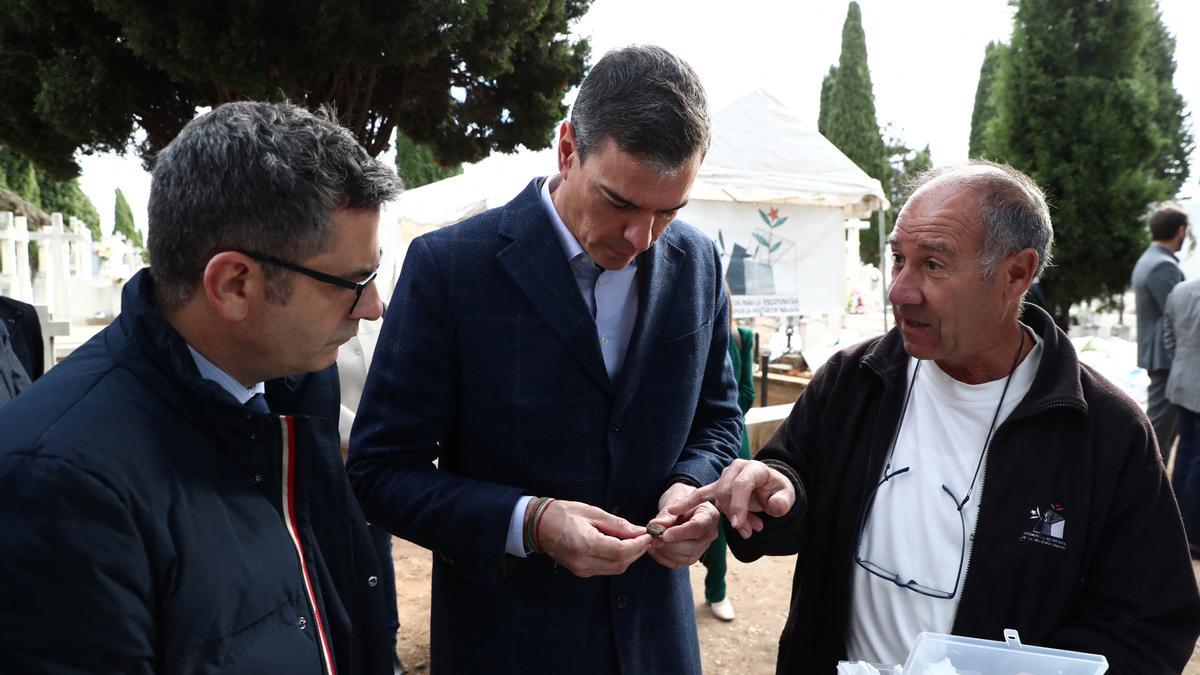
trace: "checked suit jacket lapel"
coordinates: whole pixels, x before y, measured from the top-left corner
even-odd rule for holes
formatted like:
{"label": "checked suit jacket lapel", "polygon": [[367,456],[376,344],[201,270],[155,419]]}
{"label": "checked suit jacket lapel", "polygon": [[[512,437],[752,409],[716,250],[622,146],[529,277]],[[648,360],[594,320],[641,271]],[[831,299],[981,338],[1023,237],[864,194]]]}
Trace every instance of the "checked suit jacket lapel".
{"label": "checked suit jacket lapel", "polygon": [[685,253],[664,238],[652,245],[650,249],[638,257],[639,309],[629,346],[617,384],[614,417],[620,417],[628,406],[648,366],[648,361],[662,335],[677,279]]}
{"label": "checked suit jacket lapel", "polygon": [[612,386],[605,368],[594,321],[580,293],[561,246],[552,229],[552,225],[539,199],[540,179],[534,181],[506,208],[500,227],[500,234],[513,242],[497,253],[497,259],[530,301],[559,335],[570,352],[589,376],[604,390],[611,393]]}

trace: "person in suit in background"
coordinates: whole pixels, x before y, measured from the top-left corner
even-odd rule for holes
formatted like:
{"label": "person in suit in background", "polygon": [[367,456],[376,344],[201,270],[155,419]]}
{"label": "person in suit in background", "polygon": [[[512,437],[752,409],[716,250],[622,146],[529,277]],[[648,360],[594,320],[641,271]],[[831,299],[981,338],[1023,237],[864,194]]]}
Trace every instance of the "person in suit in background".
{"label": "person in suit in background", "polygon": [[[733,621],[737,614],[726,594],[727,549],[725,529],[719,526],[718,535],[701,559],[707,570],[705,577],[705,601],[711,613],[721,621]],[[753,372],[756,335],[750,328],[739,326],[732,322],[733,313],[731,301],[730,314],[731,319],[729,353],[738,389],[738,403],[744,417],[753,405],[756,395]],[[748,431],[743,423],[740,449],[738,455],[742,459],[752,459],[752,451]],[[725,291],[732,298],[728,284]]]}
{"label": "person in suit in background", "polygon": [[1172,476],[1172,486],[1178,501],[1193,558],[1200,558],[1200,280],[1190,280],[1175,286],[1167,300],[1164,315],[1163,343],[1171,364],[1165,394],[1168,400],[1177,407],[1179,438]]}
{"label": "person in suit in background", "polygon": [[32,305],[4,296],[0,296],[0,322],[10,338],[11,350],[22,365],[29,382],[35,381],[44,374],[44,350],[41,326],[37,312]]}
{"label": "person in suit in background", "polygon": [[31,382],[41,376],[44,368],[41,329],[37,314],[32,306],[5,296],[0,296],[0,405],[7,403],[27,388]]}
{"label": "person in suit in background", "polygon": [[742,429],[735,382],[728,364],[728,308],[717,250],[709,237],[674,218],[687,200],[710,139],[706,95],[692,68],[658,47],[632,47],[605,54],[583,81],[569,121],[559,129],[558,175],[537,179],[506,205],[413,240],[392,298],[354,425],[347,468],[368,520],[433,551],[431,667],[440,673],[700,673],[701,665],[688,568],[716,537],[717,511],[708,503],[671,517],[665,508],[716,477],[736,456]]}
{"label": "person in suit in background", "polygon": [[12,338],[5,323],[0,320],[0,405],[7,403],[27,388],[30,384],[25,365],[20,360],[14,350]]}
{"label": "person in suit in background", "polygon": [[1168,293],[1185,278],[1175,254],[1181,249],[1188,227],[1188,213],[1176,204],[1166,204],[1157,209],[1150,217],[1149,224],[1152,242],[1136,263],[1131,276],[1137,316],[1138,366],[1146,369],[1150,378],[1147,413],[1153,426],[1159,448],[1166,463],[1177,433],[1177,414],[1175,406],[1168,401],[1165,394],[1172,362],[1163,343],[1163,315]]}

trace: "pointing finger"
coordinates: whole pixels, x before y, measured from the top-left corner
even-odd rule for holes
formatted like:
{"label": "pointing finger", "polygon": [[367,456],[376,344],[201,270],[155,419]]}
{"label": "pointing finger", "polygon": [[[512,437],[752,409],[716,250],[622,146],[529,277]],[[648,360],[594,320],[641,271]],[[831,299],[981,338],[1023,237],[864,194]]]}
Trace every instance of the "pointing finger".
{"label": "pointing finger", "polygon": [[701,504],[712,500],[716,498],[719,485],[719,480],[697,489],[685,497],[667,506],[667,512],[673,516],[679,516],[691,511]]}

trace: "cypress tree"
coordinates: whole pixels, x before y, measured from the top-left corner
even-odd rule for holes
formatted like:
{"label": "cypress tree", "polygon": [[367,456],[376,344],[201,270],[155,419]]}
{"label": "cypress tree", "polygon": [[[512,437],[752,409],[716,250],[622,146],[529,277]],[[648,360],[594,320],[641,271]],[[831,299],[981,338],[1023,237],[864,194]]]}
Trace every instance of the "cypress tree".
{"label": "cypress tree", "polygon": [[[871,78],[868,65],[865,36],[861,19],[861,11],[857,2],[850,2],[842,33],[841,51],[837,67],[826,78],[828,82],[828,105],[823,106],[824,134],[835,146],[870,176],[881,181],[886,195],[890,187],[890,170],[887,153],[877,123]],[[874,227],[861,232],[860,255],[867,264],[879,264],[879,247],[878,232]],[[825,86],[823,81],[823,99]]]}
{"label": "cypress tree", "polygon": [[1055,312],[1063,315],[1073,303],[1095,298],[1112,299],[1127,288],[1132,267],[1148,241],[1143,218],[1150,205],[1173,194],[1173,182],[1163,176],[1162,154],[1179,141],[1165,138],[1156,120],[1160,98],[1143,56],[1155,16],[1151,0],[1021,0],[1015,16],[1012,41],[1000,71],[996,98],[997,117],[989,127],[988,152],[1032,176],[1047,192],[1054,207],[1055,238],[1054,265],[1045,275],[1041,286]]}
{"label": "cypress tree", "polygon": [[818,131],[823,135],[828,135],[828,122],[830,99],[833,83],[836,78],[837,67],[831,65],[829,70],[822,81],[820,97],[820,103],[818,123]]}
{"label": "cypress tree", "polygon": [[41,193],[36,170],[32,163],[23,160],[17,164],[17,171],[11,189],[32,205],[41,208]]}
{"label": "cypress tree", "polygon": [[0,143],[0,186],[11,189],[16,182],[17,176],[21,174],[18,170],[21,157]]}
{"label": "cypress tree", "polygon": [[132,211],[122,191],[118,187],[115,192],[114,219],[114,232],[123,235],[128,243],[136,248],[143,248],[142,233],[135,227]]}
{"label": "cypress tree", "polygon": [[1153,123],[1157,127],[1158,147],[1152,167],[1157,177],[1169,184],[1172,197],[1188,179],[1189,171],[1188,158],[1194,146],[1194,139],[1188,128],[1185,102],[1173,84],[1176,65],[1174,54],[1176,41],[1162,21],[1161,13],[1154,8],[1154,15],[1148,26],[1148,36],[1141,54],[1147,78],[1157,100],[1153,108]]}
{"label": "cypress tree", "polygon": [[38,182],[41,195],[42,209],[50,213],[58,212],[66,216],[78,218],[85,223],[92,235],[94,241],[100,241],[100,225],[99,214],[90,200],[82,191],[77,179],[62,181],[55,180],[38,171]]}
{"label": "cypress tree", "polygon": [[968,157],[975,159],[989,157],[986,147],[986,126],[996,117],[996,107],[993,99],[996,77],[1007,46],[997,42],[991,42],[987,45],[978,81],[971,121]]}

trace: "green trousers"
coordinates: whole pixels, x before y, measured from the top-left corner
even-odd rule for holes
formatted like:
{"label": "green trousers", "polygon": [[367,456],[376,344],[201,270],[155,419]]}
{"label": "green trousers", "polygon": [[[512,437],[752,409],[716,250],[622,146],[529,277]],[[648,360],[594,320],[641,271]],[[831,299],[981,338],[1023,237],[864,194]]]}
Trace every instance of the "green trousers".
{"label": "green trousers", "polygon": [[718,524],[718,535],[700,559],[707,569],[705,580],[705,601],[711,604],[725,599],[726,589],[725,577],[727,569],[726,553],[727,549],[726,538],[723,525]]}

